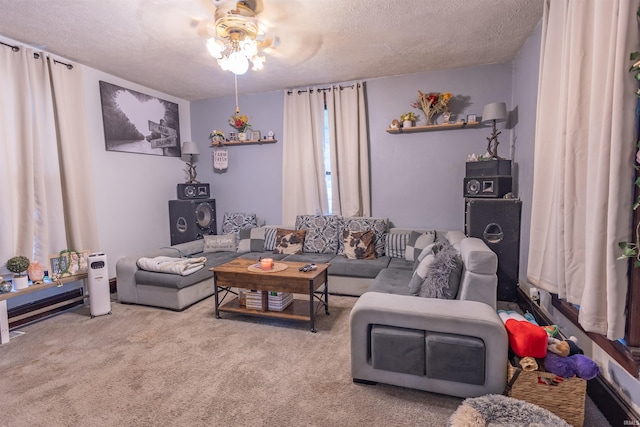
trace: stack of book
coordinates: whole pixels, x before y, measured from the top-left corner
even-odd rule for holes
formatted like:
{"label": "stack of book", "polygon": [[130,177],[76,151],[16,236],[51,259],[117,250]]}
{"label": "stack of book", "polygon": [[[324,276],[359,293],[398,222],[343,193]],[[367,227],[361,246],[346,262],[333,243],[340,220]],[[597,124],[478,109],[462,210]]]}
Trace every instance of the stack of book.
{"label": "stack of book", "polygon": [[272,311],[282,311],[288,307],[292,303],[293,299],[293,294],[285,292],[268,292],[268,309]]}
{"label": "stack of book", "polygon": [[259,310],[264,311],[266,308],[266,304],[263,305],[262,295],[262,291],[256,291],[252,290],[246,292],[245,300],[246,308],[248,309]]}

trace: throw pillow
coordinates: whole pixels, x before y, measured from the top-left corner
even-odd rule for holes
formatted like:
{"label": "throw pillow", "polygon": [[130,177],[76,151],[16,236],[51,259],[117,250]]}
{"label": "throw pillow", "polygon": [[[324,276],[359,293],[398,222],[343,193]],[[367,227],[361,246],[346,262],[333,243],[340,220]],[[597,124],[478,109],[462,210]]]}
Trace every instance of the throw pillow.
{"label": "throw pillow", "polygon": [[265,249],[265,227],[258,227],[256,228],[244,229],[239,231],[239,242],[237,252],[245,253],[248,252],[263,252]]}
{"label": "throw pillow", "polygon": [[276,246],[273,251],[273,253],[284,254],[298,254],[303,252],[303,243],[305,238],[306,230],[290,230],[278,228],[276,235]]}
{"label": "throw pillow", "polygon": [[265,233],[264,250],[267,251],[272,251],[275,249],[276,243],[277,228],[275,227],[265,227]]}
{"label": "throw pillow", "polygon": [[236,252],[235,235],[231,234],[227,234],[225,235],[204,235],[204,246],[203,253],[209,253],[227,251]]}
{"label": "throw pillow", "polygon": [[422,233],[412,231],[408,242],[406,247],[405,258],[408,261],[414,261],[423,249],[435,241],[436,236],[434,231],[429,231]]}
{"label": "throw pillow", "polygon": [[336,254],[339,246],[339,236],[338,231],[339,217],[334,215],[297,215],[295,225],[296,230],[306,229],[306,233],[302,252],[313,253]]}
{"label": "throw pillow", "polygon": [[431,252],[424,257],[416,267],[409,283],[410,293],[411,295],[418,296],[423,283],[429,269],[433,263],[435,259],[435,255]]}
{"label": "throw pillow", "polygon": [[389,257],[401,258],[405,258],[406,248],[410,235],[409,233],[386,233],[385,254]]}
{"label": "throw pillow", "polygon": [[344,247],[344,255],[349,259],[376,259],[374,240],[375,236],[373,230],[367,230],[369,231],[355,232],[343,231]]}
{"label": "throw pillow", "polygon": [[457,295],[463,264],[461,259],[455,248],[450,243],[445,243],[434,246],[434,260],[429,269],[421,286],[419,296],[429,298],[439,298],[454,299]]}
{"label": "throw pillow", "polygon": [[223,217],[222,232],[224,234],[236,233],[237,234],[240,230],[245,229],[257,227],[257,219],[256,214],[252,213],[232,213],[226,212]]}
{"label": "throw pillow", "polygon": [[[340,236],[342,236],[345,230],[351,232],[373,230],[375,236],[374,243],[376,256],[381,257],[385,255],[385,238],[388,228],[388,219],[384,218],[354,217],[349,218],[342,218],[340,221]],[[338,254],[344,255],[344,239],[339,239],[339,245]]]}

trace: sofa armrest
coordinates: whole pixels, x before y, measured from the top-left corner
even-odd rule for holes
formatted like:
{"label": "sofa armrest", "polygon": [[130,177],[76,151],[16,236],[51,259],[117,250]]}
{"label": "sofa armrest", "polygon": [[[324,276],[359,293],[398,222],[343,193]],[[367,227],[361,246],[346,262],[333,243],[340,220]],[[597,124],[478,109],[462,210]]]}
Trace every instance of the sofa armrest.
{"label": "sofa armrest", "polygon": [[498,283],[497,274],[497,269],[498,261],[497,256],[481,239],[475,238],[464,238],[460,243],[460,252],[464,266],[457,297],[458,300],[468,300],[481,302],[489,305],[495,310],[497,306],[497,287]]}
{"label": "sofa armrest", "polygon": [[371,325],[381,325],[421,330],[440,333],[462,335],[479,338],[484,342],[486,350],[486,384],[479,386],[446,382],[431,381],[428,386],[431,391],[460,396],[468,396],[484,394],[488,391],[496,393],[502,393],[506,380],[506,369],[508,358],[508,337],[503,323],[493,308],[487,304],[475,301],[468,301],[424,298],[412,296],[367,292],[359,298],[350,314],[351,352],[351,369],[353,378],[398,385],[425,390],[425,379],[421,377],[377,370],[372,367],[370,349],[370,333]]}
{"label": "sofa armrest", "polygon": [[117,296],[120,302],[131,303],[137,303],[137,290],[135,280],[135,274],[138,270],[137,261],[139,257],[129,256],[118,259],[116,266]]}

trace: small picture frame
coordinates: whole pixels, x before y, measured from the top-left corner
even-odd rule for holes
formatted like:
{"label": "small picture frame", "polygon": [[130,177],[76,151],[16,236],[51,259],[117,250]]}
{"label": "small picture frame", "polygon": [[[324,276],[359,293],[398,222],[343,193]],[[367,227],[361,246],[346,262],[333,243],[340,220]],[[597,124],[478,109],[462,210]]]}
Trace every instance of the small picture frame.
{"label": "small picture frame", "polygon": [[467,123],[470,123],[477,122],[477,118],[476,114],[468,114],[467,117]]}
{"label": "small picture frame", "polygon": [[250,140],[257,141],[259,141],[261,138],[261,133],[259,130],[255,130],[250,132]]}
{"label": "small picture frame", "polygon": [[230,132],[229,135],[229,141],[237,141],[238,139],[237,133],[233,132]]}

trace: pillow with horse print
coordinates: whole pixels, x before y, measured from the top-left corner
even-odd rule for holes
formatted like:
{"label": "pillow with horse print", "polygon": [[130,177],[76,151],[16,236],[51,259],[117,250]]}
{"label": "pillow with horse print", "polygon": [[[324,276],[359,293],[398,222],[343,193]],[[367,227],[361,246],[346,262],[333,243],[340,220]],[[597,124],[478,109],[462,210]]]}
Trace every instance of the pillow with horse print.
{"label": "pillow with horse print", "polygon": [[281,254],[299,254],[303,252],[303,246],[306,230],[291,230],[278,228],[276,234],[276,245],[272,253]]}
{"label": "pillow with horse print", "polygon": [[375,245],[374,243],[375,235],[373,230],[354,232],[345,231],[343,231],[344,249],[344,255],[349,259],[376,259]]}

